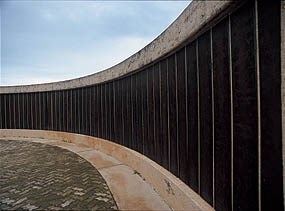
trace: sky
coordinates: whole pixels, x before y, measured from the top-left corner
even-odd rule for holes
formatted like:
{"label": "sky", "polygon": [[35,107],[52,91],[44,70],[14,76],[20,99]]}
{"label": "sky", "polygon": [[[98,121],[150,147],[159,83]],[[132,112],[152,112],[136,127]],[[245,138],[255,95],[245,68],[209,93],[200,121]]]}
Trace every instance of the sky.
{"label": "sky", "polygon": [[182,12],[185,8],[189,5],[190,1],[72,1],[27,1],[23,0],[13,1],[0,1],[1,35],[1,55],[0,86],[21,85],[52,82],[66,80],[89,75],[108,68],[124,60],[141,49],[153,40],[169,26]]}

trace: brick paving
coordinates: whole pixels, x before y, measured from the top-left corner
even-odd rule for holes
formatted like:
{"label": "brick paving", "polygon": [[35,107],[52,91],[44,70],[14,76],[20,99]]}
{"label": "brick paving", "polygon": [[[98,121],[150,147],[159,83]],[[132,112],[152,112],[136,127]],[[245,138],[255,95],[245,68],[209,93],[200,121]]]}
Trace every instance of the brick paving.
{"label": "brick paving", "polygon": [[98,171],[89,163],[77,155],[67,150],[58,147],[44,144],[25,141],[7,140],[0,140],[0,210],[22,209],[27,210],[113,210],[118,208],[106,183]]}

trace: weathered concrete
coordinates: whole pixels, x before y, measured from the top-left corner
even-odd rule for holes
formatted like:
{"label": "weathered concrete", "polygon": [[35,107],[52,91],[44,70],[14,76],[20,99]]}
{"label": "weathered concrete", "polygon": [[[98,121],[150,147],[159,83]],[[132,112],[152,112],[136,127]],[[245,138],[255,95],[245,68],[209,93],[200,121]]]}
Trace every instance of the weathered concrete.
{"label": "weathered concrete", "polygon": [[[33,138],[44,138],[52,140],[64,140],[57,146],[65,147],[70,143],[74,144],[69,148],[80,155],[84,155],[87,151],[94,149],[106,154],[118,160],[119,164],[111,159],[106,159],[106,166],[113,162],[115,162],[115,166],[120,166],[121,162],[134,170],[133,173],[140,175],[160,196],[167,203],[169,207],[175,210],[214,210],[211,206],[189,187],[179,179],[162,167],[143,155],[125,147],[109,141],[84,135],[52,131],[29,130],[5,129],[0,129],[0,137],[18,137],[22,138],[26,137]],[[99,170],[100,171],[104,170],[102,174],[109,173],[114,175],[114,170],[106,171],[108,169],[101,166]],[[106,180],[114,196],[114,198],[118,200],[112,190],[112,185],[108,183],[108,179],[106,176]],[[127,191],[123,194],[128,198],[131,192]],[[150,203],[152,209],[156,209],[157,205]],[[96,157],[89,157],[90,160],[96,160]],[[117,202],[119,206],[126,203]],[[143,202],[141,205],[146,206]],[[78,149],[82,146],[82,150]],[[88,160],[88,155],[85,159]],[[114,166],[109,167],[114,169]],[[129,175],[130,179],[133,176]],[[109,178],[113,178],[111,175]]]}
{"label": "weathered concrete", "polygon": [[164,56],[179,46],[187,40],[191,39],[195,39],[198,33],[216,17],[221,16],[227,12],[227,8],[232,7],[237,4],[237,1],[193,1],[173,23],[152,42],[144,48],[124,61],[110,68],[100,72],[87,76],[71,80],[52,83],[34,85],[18,86],[0,86],[0,93],[13,93],[32,92],[67,89],[91,85],[111,80],[132,72]]}

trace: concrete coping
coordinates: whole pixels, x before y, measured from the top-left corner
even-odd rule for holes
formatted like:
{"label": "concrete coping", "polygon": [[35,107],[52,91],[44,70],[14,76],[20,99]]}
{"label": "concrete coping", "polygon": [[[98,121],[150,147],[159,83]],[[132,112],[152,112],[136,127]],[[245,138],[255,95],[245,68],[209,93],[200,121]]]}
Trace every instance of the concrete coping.
{"label": "concrete coping", "polygon": [[151,64],[172,52],[187,41],[194,40],[201,31],[215,19],[224,15],[229,12],[230,9],[235,7],[239,1],[198,1],[194,0],[189,5],[175,21],[155,39],[149,44],[138,52],[116,65],[103,71],[90,75],[70,80],[49,83],[29,85],[15,86],[0,86],[0,93],[16,93],[37,92],[69,89],[87,86],[114,80],[141,69],[146,66]]}
{"label": "concrete coping", "polygon": [[188,186],[178,178],[162,167],[143,155],[135,151],[118,144],[102,139],[94,137],[78,134],[63,132],[39,130],[6,129],[0,129],[0,138],[10,137],[35,138],[40,138],[54,140],[58,140],[85,146],[93,148],[115,158],[138,172],[143,179],[154,188],[154,189],[163,199],[168,205],[168,206],[174,210],[215,210],[210,205]]}

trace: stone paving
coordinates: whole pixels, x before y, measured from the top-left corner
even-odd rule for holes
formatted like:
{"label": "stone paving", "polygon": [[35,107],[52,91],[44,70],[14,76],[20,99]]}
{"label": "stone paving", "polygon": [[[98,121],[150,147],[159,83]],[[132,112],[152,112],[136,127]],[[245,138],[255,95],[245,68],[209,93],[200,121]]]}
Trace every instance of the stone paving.
{"label": "stone paving", "polygon": [[8,140],[0,140],[0,210],[22,209],[27,210],[31,210],[35,209],[40,210],[116,210],[117,207],[112,195],[105,181],[97,170],[92,165],[82,158],[75,154],[67,150],[58,147],[45,144],[24,141]]}

